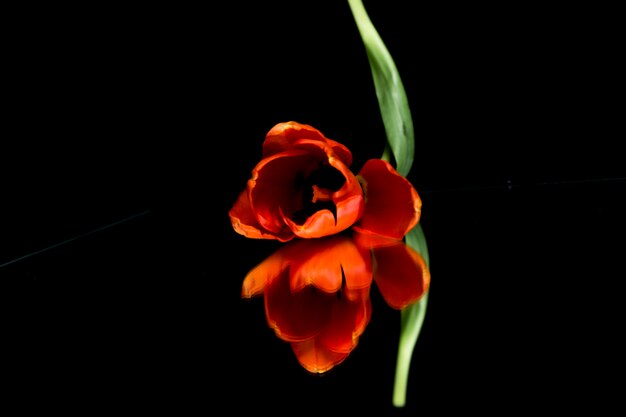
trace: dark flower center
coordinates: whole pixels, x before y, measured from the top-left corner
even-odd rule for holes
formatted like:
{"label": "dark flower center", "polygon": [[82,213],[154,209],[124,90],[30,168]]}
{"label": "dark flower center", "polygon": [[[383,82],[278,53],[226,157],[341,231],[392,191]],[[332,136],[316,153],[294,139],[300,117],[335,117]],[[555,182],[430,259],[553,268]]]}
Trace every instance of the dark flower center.
{"label": "dark flower center", "polygon": [[340,189],[345,183],[345,179],[342,173],[330,165],[322,164],[307,177],[300,178],[295,182],[296,189],[301,191],[302,199],[301,208],[294,213],[293,220],[297,223],[304,223],[308,217],[318,211],[326,209],[330,211],[336,219],[336,208],[335,204],[332,200],[332,194]]}

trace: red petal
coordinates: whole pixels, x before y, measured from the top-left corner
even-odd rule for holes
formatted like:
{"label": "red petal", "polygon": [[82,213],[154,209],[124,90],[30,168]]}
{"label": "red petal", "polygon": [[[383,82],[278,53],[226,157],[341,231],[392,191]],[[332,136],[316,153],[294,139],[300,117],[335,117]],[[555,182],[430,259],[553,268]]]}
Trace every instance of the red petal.
{"label": "red petal", "polygon": [[265,239],[277,239],[283,241],[288,241],[294,237],[290,230],[287,229],[287,233],[277,235],[266,230],[260,225],[251,207],[249,197],[248,191],[247,189],[241,192],[237,200],[229,212],[229,216],[233,227],[236,232],[248,238]]}
{"label": "red petal", "polygon": [[[291,262],[291,292],[296,292],[308,285],[312,285],[327,293],[335,293],[341,289],[344,275],[348,290],[369,288],[372,281],[371,259],[368,253],[363,253],[348,236],[334,236],[324,238],[308,240],[301,240],[289,245],[289,250]],[[353,296],[358,298],[358,293]]]}
{"label": "red petal", "polygon": [[371,234],[367,234],[359,232],[355,226],[353,232],[353,240],[358,247],[362,248],[362,250],[367,250],[380,247],[395,245],[402,241],[402,239],[392,238],[384,236]]}
{"label": "red petal", "polygon": [[371,303],[368,297],[360,303],[353,303],[346,300],[337,300],[333,307],[333,314],[326,327],[320,335],[298,343],[290,344],[300,364],[311,373],[323,373],[328,371],[345,360],[357,345],[360,336],[365,329],[371,317]]}
{"label": "red petal", "polygon": [[291,220],[289,215],[284,216],[283,220],[291,229],[296,236],[303,238],[317,238],[336,234],[350,227],[363,216],[365,208],[362,189],[358,180],[345,164],[338,159],[327,149],[326,155],[328,163],[339,171],[343,175],[345,182],[341,188],[332,194],[332,200],[336,208],[336,217],[328,210],[322,210],[318,211],[312,215],[302,224],[298,224]]}
{"label": "red petal", "polygon": [[420,254],[399,240],[398,244],[372,249],[376,266],[374,277],[377,286],[386,302],[393,308],[402,309],[419,300],[429,288],[430,282],[430,275],[429,270]]}
{"label": "red petal", "polygon": [[324,142],[329,145],[342,161],[349,166],[352,162],[352,155],[348,148],[341,144],[331,139],[326,138],[319,130],[309,125],[298,123],[290,120],[290,122],[280,123],[276,125],[267,133],[266,138],[263,144],[263,158],[285,150],[292,149],[297,142],[304,139]]}
{"label": "red petal", "polygon": [[291,245],[292,251],[292,267],[290,270],[290,284],[292,292],[297,292],[307,286],[312,285],[325,293],[332,294],[340,290],[342,283],[342,270],[341,265],[343,253],[342,252],[342,244],[347,240],[349,244],[349,238],[342,236],[335,236],[325,238],[304,240],[298,241],[296,245]]}
{"label": "red petal", "polygon": [[324,209],[316,212],[307,219],[304,224],[300,225],[292,220],[287,216],[283,216],[283,221],[290,229],[295,236],[306,239],[311,238],[318,238],[333,235],[345,230],[337,228],[335,221],[335,217],[331,211],[326,209]]}
{"label": "red petal", "polygon": [[364,331],[371,317],[371,301],[368,297],[358,302],[354,302],[350,301],[345,298],[337,300],[333,307],[332,316],[328,324],[317,338],[330,350],[337,352],[349,353],[356,347],[359,337]]}
{"label": "red petal", "polygon": [[289,275],[286,271],[268,284],[265,289],[265,302],[266,318],[269,326],[275,330],[277,336],[283,340],[291,342],[296,341],[303,341],[316,335],[324,329],[330,319],[333,304],[337,298],[333,295],[318,291],[310,285],[295,293],[290,292]]}
{"label": "red petal", "polygon": [[326,142],[326,139],[320,131],[311,126],[291,121],[277,124],[266,134],[265,140],[263,143],[263,157],[267,157],[273,154],[292,149],[297,140],[306,139]]}
{"label": "red petal", "polygon": [[407,179],[399,174],[388,162],[378,159],[373,159],[366,162],[358,175],[365,181],[366,203],[365,211],[355,228],[359,233],[374,234],[400,239],[418,223],[421,211],[421,199],[412,185]]}
{"label": "red petal", "polygon": [[256,217],[257,223],[269,232],[285,238],[293,234],[288,228],[283,220],[283,215],[290,216],[299,209],[298,205],[302,203],[302,196],[298,195],[295,183],[299,177],[298,173],[308,166],[319,164],[309,153],[302,151],[291,151],[274,155],[261,161],[253,170],[253,176],[248,183],[251,210]]}
{"label": "red petal", "polygon": [[330,350],[316,339],[311,339],[309,340],[297,343],[291,343],[292,348],[300,364],[309,372],[319,374],[327,372],[337,365],[344,361],[349,355],[349,353],[339,353]]}
{"label": "red petal", "polygon": [[288,259],[285,255],[285,251],[280,249],[279,249],[255,267],[251,269],[244,279],[242,287],[242,298],[249,298],[262,294],[266,285],[281,275],[288,266]]}

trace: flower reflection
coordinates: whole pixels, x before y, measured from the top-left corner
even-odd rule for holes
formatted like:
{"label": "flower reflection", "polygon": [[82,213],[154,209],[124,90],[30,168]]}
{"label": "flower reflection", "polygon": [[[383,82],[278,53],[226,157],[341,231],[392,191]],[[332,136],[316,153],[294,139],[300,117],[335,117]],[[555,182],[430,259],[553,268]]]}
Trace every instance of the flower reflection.
{"label": "flower reflection", "polygon": [[393,308],[402,309],[419,300],[427,290],[430,282],[430,275],[421,256],[401,241],[388,239],[375,239],[357,233],[353,235],[336,235],[324,238],[294,240],[281,247],[248,273],[243,283],[242,297],[249,298],[264,294],[266,321],[279,338],[290,343],[293,351],[300,364],[311,373],[324,373],[344,361],[356,346],[371,317],[372,309],[370,294],[372,282],[376,284],[386,302]]}

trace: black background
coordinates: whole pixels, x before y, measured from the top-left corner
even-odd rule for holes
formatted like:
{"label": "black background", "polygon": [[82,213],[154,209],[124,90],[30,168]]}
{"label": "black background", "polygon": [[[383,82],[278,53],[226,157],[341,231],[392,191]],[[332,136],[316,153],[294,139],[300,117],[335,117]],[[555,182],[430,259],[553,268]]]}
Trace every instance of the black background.
{"label": "black background", "polygon": [[262,299],[240,300],[240,285],[247,271],[278,247],[276,242],[247,240],[232,231],[227,213],[258,160],[264,135],[276,123],[293,120],[312,125],[353,150],[355,173],[367,159],[381,157],[385,137],[367,57],[347,1],[286,3],[266,2],[212,6],[153,5],[39,6],[13,12],[7,54],[5,129],[2,147],[2,205],[0,265],[6,309],[6,366],[18,370],[7,377],[21,406],[85,410],[237,412],[369,411],[379,415],[457,412],[557,411],[610,406],[616,387],[603,381],[621,365],[618,344],[623,308],[614,286],[624,280],[623,245],[626,170],[620,146],[618,63],[615,46],[617,28],[610,10],[589,10],[570,5],[408,5],[402,2],[364,2],[403,79],[413,116],[416,144],[415,161],[409,177],[423,199],[422,223],[429,245],[433,279],[426,321],[414,354],[406,409],[390,407],[400,317],[374,293],[374,317],[352,355],[328,375],[313,378],[300,368],[288,347],[266,327]]}

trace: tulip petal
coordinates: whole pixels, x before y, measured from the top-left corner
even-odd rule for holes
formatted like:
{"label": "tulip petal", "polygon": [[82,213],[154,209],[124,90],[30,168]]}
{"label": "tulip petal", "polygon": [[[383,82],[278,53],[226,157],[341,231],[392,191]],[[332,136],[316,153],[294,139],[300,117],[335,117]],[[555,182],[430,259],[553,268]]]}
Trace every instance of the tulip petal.
{"label": "tulip petal", "polygon": [[336,210],[336,216],[330,210],[324,209],[317,211],[307,218],[303,224],[298,224],[292,220],[287,216],[283,216],[283,220],[290,228],[295,235],[302,238],[317,238],[337,234],[347,229],[355,223],[363,215],[364,209],[364,200],[362,195],[360,186],[355,178],[349,178],[344,187],[333,194],[332,199],[335,204]]}
{"label": "tulip petal", "polygon": [[420,217],[422,202],[416,190],[408,180],[402,176],[386,161],[378,159],[371,159],[365,163],[358,176],[364,180],[366,199],[366,210],[358,223],[354,227],[359,233],[374,234],[400,239],[418,223]]}
{"label": "tulip petal", "polygon": [[278,279],[269,282],[265,289],[265,308],[268,325],[272,328],[280,339],[291,342],[303,341],[315,336],[327,325],[331,317],[332,305],[336,300],[334,295],[321,292],[312,286],[308,286],[295,293],[290,290],[289,274],[286,270]]}
{"label": "tulip petal", "polygon": [[332,317],[322,333],[317,338],[330,350],[336,352],[349,353],[356,347],[359,338],[367,326],[371,317],[371,299],[367,297],[358,302],[351,302],[345,298],[339,299],[333,306]]}
{"label": "tulip petal", "polygon": [[292,349],[301,365],[311,373],[323,373],[328,371],[345,360],[358,344],[359,337],[365,329],[371,317],[371,300],[367,298],[360,303],[353,303],[346,300],[338,300],[333,306],[333,314],[326,327],[320,335],[304,341],[291,344]]}
{"label": "tulip petal", "polygon": [[347,245],[341,253],[341,261],[345,282],[345,286],[344,290],[350,300],[362,299],[361,291],[365,289],[365,294],[369,294],[369,287],[371,286],[373,278],[372,263],[370,252],[363,249],[354,244],[354,240],[351,239],[349,248]]}
{"label": "tulip petal", "polygon": [[352,245],[349,238],[342,236],[333,236],[325,238],[310,240],[301,240],[290,246],[291,261],[290,276],[290,286],[292,293],[298,292],[307,286],[313,285],[318,289],[329,294],[333,294],[340,290],[342,285],[342,264],[346,249]]}
{"label": "tulip petal", "polygon": [[283,215],[283,220],[289,227],[295,236],[302,238],[318,238],[337,234],[347,229],[357,221],[363,212],[364,202],[362,196],[356,195],[336,202],[336,217],[330,210],[324,209],[320,210],[309,216],[305,222],[300,225]]}
{"label": "tulip petal", "polygon": [[298,192],[298,187],[296,183],[300,177],[299,173],[306,167],[318,164],[306,151],[290,151],[274,155],[261,161],[253,170],[253,176],[248,182],[250,207],[256,218],[258,224],[271,233],[285,237],[292,234],[283,221],[283,215],[288,217],[301,208],[302,200],[302,194]]}
{"label": "tulip petal", "polygon": [[362,248],[362,250],[369,250],[374,248],[397,245],[398,243],[403,241],[401,239],[393,238],[388,237],[379,235],[371,234],[360,233],[355,226],[353,230],[353,240],[358,247]]}
{"label": "tulip petal", "polygon": [[303,224],[299,224],[292,220],[287,216],[283,214],[283,221],[290,229],[295,236],[302,238],[318,238],[332,235],[340,232],[344,230],[337,227],[334,214],[330,210],[322,209],[309,216]]}
{"label": "tulip petal", "polygon": [[354,295],[347,294],[355,299],[361,296],[355,290],[369,288],[372,282],[372,275],[371,258],[368,253],[363,251],[354,244],[351,238],[341,235],[311,240],[299,240],[289,245],[289,250],[292,267],[290,281],[292,292],[296,292],[308,285],[312,285],[325,293],[335,293],[342,289],[345,282],[346,291],[355,291]]}
{"label": "tulip petal", "polygon": [[300,364],[308,371],[315,374],[321,374],[327,372],[337,365],[343,362],[349,356],[349,352],[347,353],[336,352],[329,349],[315,338],[301,342],[291,343],[292,350]]}
{"label": "tulip petal", "polygon": [[352,162],[352,155],[348,148],[341,144],[331,139],[326,138],[319,130],[309,125],[290,121],[291,122],[280,123],[276,125],[267,133],[266,138],[263,144],[263,158],[292,148],[300,141],[304,139],[323,142],[329,145],[342,161],[346,165],[350,166]]}
{"label": "tulip petal", "polygon": [[250,298],[262,294],[267,284],[270,283],[281,275],[288,267],[289,260],[284,254],[285,251],[279,249],[255,267],[249,271],[244,280],[241,294],[243,298]]}
{"label": "tulip petal", "polygon": [[391,245],[372,249],[376,265],[374,277],[377,286],[388,305],[396,309],[402,309],[419,300],[428,290],[430,283],[430,272],[422,256],[410,247],[399,240],[396,245]]}
{"label": "tulip petal", "polygon": [[[287,224],[295,235],[302,238],[317,238],[337,234],[353,225],[363,214],[365,208],[362,189],[357,177],[351,172],[347,165],[342,162],[327,144],[307,140],[302,140],[299,145],[299,149],[309,155],[319,157],[318,171],[322,171],[327,165],[327,172],[331,172],[335,175],[334,182],[342,181],[336,191],[326,190],[327,203],[333,203],[335,213],[323,207],[310,214],[304,222],[298,222],[293,219],[292,213],[286,212],[283,217],[283,222]],[[307,178],[314,170],[308,169],[302,177]],[[321,184],[312,183],[312,186],[316,187]],[[314,201],[318,197],[314,194]]]}
{"label": "tulip petal", "polygon": [[276,234],[269,232],[262,227],[258,221],[256,216],[252,210],[247,189],[240,193],[237,200],[229,212],[229,216],[233,227],[236,232],[248,238],[261,239],[277,239],[281,241],[287,241],[295,237],[288,229],[286,233]]}

